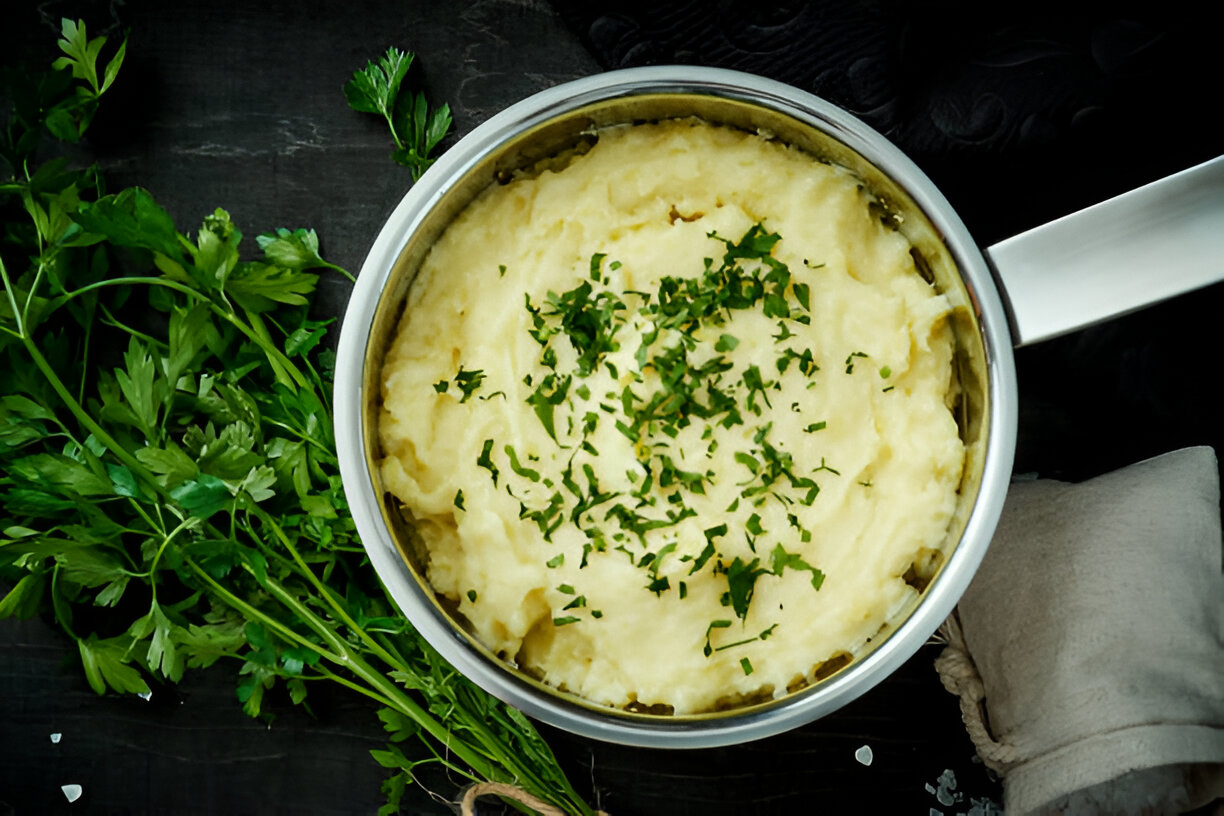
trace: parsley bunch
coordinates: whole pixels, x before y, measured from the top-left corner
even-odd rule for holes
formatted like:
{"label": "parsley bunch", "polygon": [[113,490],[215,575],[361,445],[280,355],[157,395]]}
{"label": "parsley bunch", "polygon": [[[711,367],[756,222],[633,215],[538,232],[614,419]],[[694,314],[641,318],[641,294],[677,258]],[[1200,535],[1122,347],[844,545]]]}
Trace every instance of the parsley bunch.
{"label": "parsley bunch", "polygon": [[419,765],[441,762],[459,778],[513,783],[568,812],[590,813],[529,721],[464,680],[415,634],[383,591],[360,546],[340,481],[332,426],[331,393],[334,354],[322,343],[331,320],[313,318],[309,306],[320,270],[344,271],[321,259],[314,231],[281,229],[257,237],[258,257],[250,257],[238,226],[218,208],[192,237],[182,233],[149,193],[136,187],[105,196],[98,169],[73,170],[63,158],[38,165],[34,151],[45,134],[74,141],[84,135],[95,103],[116,79],[124,47],[98,72],[104,38],[87,39],[84,24],[65,21],[60,47],[67,55],[50,75],[9,93],[15,103],[0,144],[0,283],[0,592],[0,618],[49,614],[77,646],[86,678],[95,692],[146,693],[152,683],[174,683],[189,669],[229,663],[238,678],[237,696],[250,716],[264,715],[267,691],[281,686],[295,704],[306,705],[311,686],[335,682],[377,702],[390,744],[373,758],[394,772],[384,787],[392,813]]}

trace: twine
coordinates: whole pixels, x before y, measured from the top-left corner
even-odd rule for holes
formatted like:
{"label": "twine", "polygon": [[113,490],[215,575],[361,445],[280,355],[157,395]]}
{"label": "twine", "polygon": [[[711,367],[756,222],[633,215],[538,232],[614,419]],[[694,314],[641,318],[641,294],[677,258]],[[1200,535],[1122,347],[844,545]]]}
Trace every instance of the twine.
{"label": "twine", "polygon": [[963,721],[974,746],[985,765],[1001,775],[1018,760],[1018,752],[1014,745],[996,740],[985,721],[984,710],[985,689],[979,673],[968,650],[958,618],[954,612],[940,628],[940,632],[946,638],[947,644],[935,661],[935,667],[946,690],[958,697]]}
{"label": "twine", "polygon": [[[483,796],[496,796],[514,801],[532,809],[541,816],[570,816],[566,812],[541,800],[520,788],[510,784],[493,782],[481,782],[469,786],[463,793],[460,803],[462,816],[476,816],[476,800]],[[594,816],[610,816],[603,811],[596,811]]]}

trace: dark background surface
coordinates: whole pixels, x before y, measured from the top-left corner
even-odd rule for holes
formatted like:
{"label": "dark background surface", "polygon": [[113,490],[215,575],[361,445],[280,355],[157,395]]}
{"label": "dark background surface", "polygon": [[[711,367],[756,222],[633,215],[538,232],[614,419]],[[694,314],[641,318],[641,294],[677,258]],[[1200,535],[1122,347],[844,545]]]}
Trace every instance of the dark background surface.
{"label": "dark background surface", "polygon": [[[655,4],[521,0],[294,2],[68,0],[6,4],[0,15],[0,60],[50,63],[61,16],[84,17],[93,33],[131,32],[127,61],[92,130],[87,148],[102,164],[114,189],[136,183],[151,190],[187,232],[219,205],[250,235],[281,226],[318,229],[326,257],[356,273],[380,225],[411,183],[407,171],[394,165],[381,120],[349,111],[340,89],[353,70],[391,45],[418,52],[415,80],[455,111],[454,139],[502,108],[535,91],[604,69],[676,62],[735,67],[790,82],[849,109],[894,140],[931,176],[983,246],[1224,152],[1224,135],[1218,125],[1214,29],[1166,2],[1128,11],[1115,5],[839,2],[822,3],[698,2]],[[384,773],[367,754],[382,745],[380,725],[363,701],[312,692],[315,718],[284,704],[270,725],[243,716],[225,670],[203,672],[146,700],[93,696],[67,639],[40,621],[0,622],[0,813],[373,813]],[[939,647],[926,646],[892,678],[840,712],[794,732],[741,747],[690,752],[647,751],[606,745],[544,730],[580,790],[612,814],[896,813],[967,812],[974,797],[1000,798],[999,787],[974,760],[954,699],[942,690],[931,665]],[[1190,443],[1220,446],[1219,325],[1224,289],[1218,285],[1125,318],[1017,353],[1022,399],[1017,471],[1075,480]],[[947,768],[955,772],[963,800],[945,807],[927,790]],[[322,309],[340,313],[349,287],[337,276],[323,284]],[[448,808],[418,791],[405,812],[447,814]],[[70,806],[59,786],[81,784],[85,795]],[[853,759],[862,744],[874,750],[870,768]],[[454,794],[451,779],[429,780],[444,798]]]}

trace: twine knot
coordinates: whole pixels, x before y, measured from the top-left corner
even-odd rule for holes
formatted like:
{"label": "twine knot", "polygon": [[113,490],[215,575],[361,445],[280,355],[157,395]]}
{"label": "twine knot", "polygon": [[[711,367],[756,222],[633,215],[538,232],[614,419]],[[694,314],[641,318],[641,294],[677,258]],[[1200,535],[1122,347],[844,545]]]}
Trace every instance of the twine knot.
{"label": "twine knot", "polygon": [[944,688],[959,698],[962,719],[979,756],[988,767],[1001,774],[1016,762],[1018,755],[1015,745],[995,739],[987,724],[984,702],[986,694],[983,682],[966,644],[959,621],[954,612],[939,629],[948,643],[934,662]]}

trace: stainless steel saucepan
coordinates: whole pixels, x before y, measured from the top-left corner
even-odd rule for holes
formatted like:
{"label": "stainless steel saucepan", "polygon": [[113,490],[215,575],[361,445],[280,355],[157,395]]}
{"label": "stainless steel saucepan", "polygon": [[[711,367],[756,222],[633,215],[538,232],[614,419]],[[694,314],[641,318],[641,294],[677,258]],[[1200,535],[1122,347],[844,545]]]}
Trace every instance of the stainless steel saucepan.
{"label": "stainless steel saucepan", "polygon": [[[345,491],[370,560],[405,615],[426,639],[461,672],[491,693],[544,722],[591,738],[654,747],[710,747],[766,737],[811,721],[844,705],[876,685],[915,653],[953,609],[983,558],[1004,502],[1013,464],[1018,406],[1013,350],[1224,278],[1224,157],[982,250],[943,196],[910,159],[877,132],[836,106],[789,86],[738,72],[696,67],[648,67],[605,73],[551,88],[510,107],[461,138],[409,191],[377,236],[351,296],[340,335],[335,393],[336,432]],[[425,580],[410,527],[379,483],[377,420],[381,359],[396,325],[406,292],[424,255],[452,219],[488,184],[575,146],[603,126],[689,116],[769,134],[821,158],[856,172],[883,207],[884,216],[910,239],[919,270],[952,302],[957,346],[954,363],[963,396],[956,415],[966,447],[966,473],[943,564],[904,618],[869,651],[823,679],[775,701],[693,716],[663,716],[608,709],[554,690],[498,659],[469,636],[436,598]]]}

